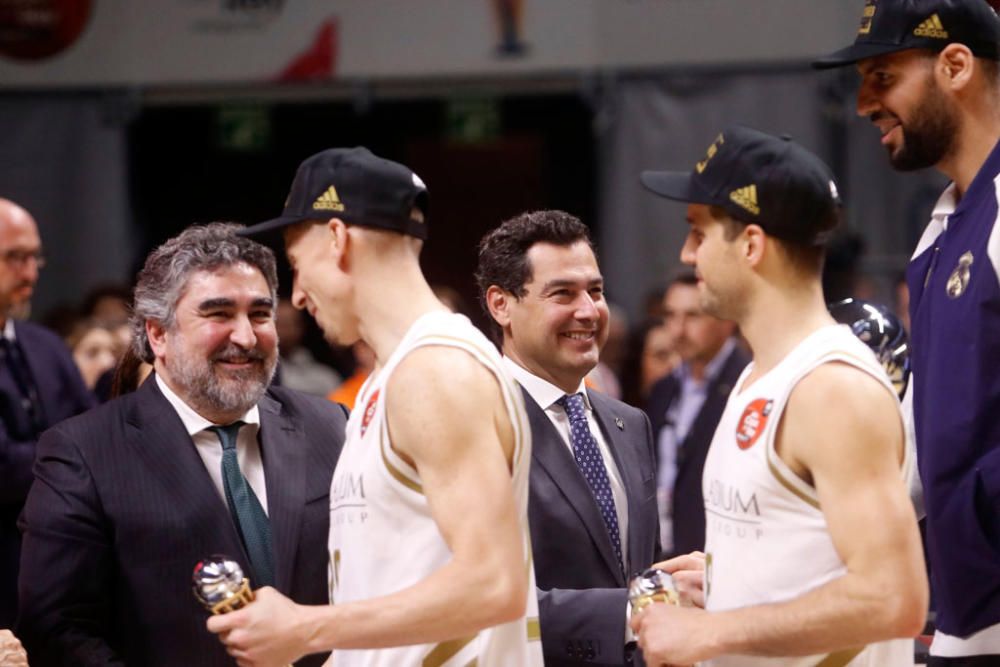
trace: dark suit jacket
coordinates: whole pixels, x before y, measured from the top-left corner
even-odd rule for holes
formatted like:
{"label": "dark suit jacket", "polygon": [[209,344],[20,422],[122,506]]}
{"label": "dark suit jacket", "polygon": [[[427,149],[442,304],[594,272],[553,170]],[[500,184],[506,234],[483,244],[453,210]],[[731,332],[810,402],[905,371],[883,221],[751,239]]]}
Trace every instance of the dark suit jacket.
{"label": "dark suit jacket", "polygon": [[[28,650],[33,667],[52,665],[218,666],[235,664],[204,626],[208,613],[192,595],[191,576],[195,562],[211,554],[227,554],[245,565],[248,561],[228,510],[177,414],[151,379],[137,390],[47,431],[39,441],[35,478],[23,516],[24,542],[20,582],[21,604],[18,633]],[[347,411],[324,399],[274,387],[259,401],[261,446],[274,551],[276,588],[301,604],[327,604],[328,496],[333,470],[343,443]],[[301,664],[320,664],[323,658],[315,655]]]}
{"label": "dark suit jacket", "polygon": [[[38,432],[21,403],[21,393],[10,372],[4,367],[0,372],[0,627],[12,627],[16,613],[16,586],[21,540],[16,523],[32,481],[32,469]],[[46,428],[92,407],[94,399],[85,386],[66,346],[58,336],[41,326],[26,322],[15,322],[14,327],[16,339],[38,392],[43,427]]]}
{"label": "dark suit jacket", "polygon": [[[677,474],[674,490],[672,519],[674,546],[672,553],[664,556],[687,553],[705,548],[705,515],[702,486],[702,474],[709,447],[733,386],[750,359],[738,345],[732,351],[709,386],[705,400],[687,436],[677,450]],[[667,411],[678,397],[680,386],[676,376],[670,375],[654,384],[646,407],[656,439],[664,425]],[[659,452],[654,448],[658,459]]]}
{"label": "dark suit jacket", "polygon": [[[541,407],[524,391],[533,440],[532,468],[530,475],[529,517],[537,587],[539,591],[540,620],[544,655],[547,667],[564,667],[589,664],[620,665],[632,664],[625,647],[627,586],[598,507],[567,445]],[[650,426],[643,412],[595,391],[587,391],[600,427],[616,461],[628,499],[628,575],[649,567],[658,552],[658,523],[656,505],[656,482]]]}

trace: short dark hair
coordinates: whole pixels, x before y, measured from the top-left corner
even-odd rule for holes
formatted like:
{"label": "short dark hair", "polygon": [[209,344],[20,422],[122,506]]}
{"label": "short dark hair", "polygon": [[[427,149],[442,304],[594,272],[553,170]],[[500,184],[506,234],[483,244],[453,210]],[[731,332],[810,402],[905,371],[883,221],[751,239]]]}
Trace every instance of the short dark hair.
{"label": "short dark hair", "polygon": [[978,61],[982,68],[984,76],[990,89],[994,91],[1000,89],[1000,61],[993,60],[988,58],[979,58]]}
{"label": "short dark hair", "polygon": [[519,299],[526,294],[525,286],[532,278],[532,268],[527,258],[528,251],[537,243],[546,243],[566,247],[582,241],[594,250],[588,227],[574,216],[561,210],[541,210],[521,214],[506,221],[483,237],[479,244],[477,268],[475,274],[480,304],[487,316],[491,330],[495,335],[500,333],[500,329],[490,314],[486,299],[486,290],[495,285]]}
{"label": "short dark hair", "polygon": [[147,337],[145,326],[147,320],[154,320],[169,330],[174,326],[177,303],[181,298],[192,274],[197,271],[210,271],[243,263],[258,269],[266,280],[272,299],[276,301],[277,284],[276,263],[273,252],[259,243],[236,234],[242,225],[215,222],[210,224],[193,226],[156,248],[147,258],[143,269],[139,272],[134,292],[134,302],[131,322],[133,352],[142,361],[152,364],[155,358]]}
{"label": "short dark hair", "polygon": [[[804,274],[809,275],[821,276],[823,269],[827,246],[798,243],[773,236],[768,236],[782,248],[786,256],[795,269]],[[728,241],[732,241],[747,226],[754,223],[739,219],[720,207],[710,206],[710,213],[712,217],[724,225],[724,238]],[[825,236],[838,226],[840,221],[840,207],[832,207],[817,226]]]}

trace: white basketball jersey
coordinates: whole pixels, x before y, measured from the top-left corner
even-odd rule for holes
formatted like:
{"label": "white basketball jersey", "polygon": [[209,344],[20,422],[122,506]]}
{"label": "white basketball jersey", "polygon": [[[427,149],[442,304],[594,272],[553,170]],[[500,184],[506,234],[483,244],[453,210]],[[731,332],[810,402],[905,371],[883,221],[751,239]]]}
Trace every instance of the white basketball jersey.
{"label": "white basketball jersey", "polygon": [[[331,655],[334,667],[464,667],[471,664],[480,667],[534,666],[543,664],[538,620],[537,599],[527,518],[531,441],[521,391],[507,372],[493,344],[463,316],[439,311],[423,315],[412,325],[383,368],[372,375],[361,390],[347,426],[346,441],[333,478],[330,495],[330,600],[335,604],[385,596],[412,586],[449,562],[452,555],[431,514],[418,472],[395,453],[390,444],[385,408],[386,385],[398,363],[414,349],[424,346],[447,346],[465,350],[496,376],[516,438],[511,484],[521,523],[528,594],[526,615],[516,621],[482,630],[478,634],[438,644],[425,644],[373,650],[338,650]],[[422,400],[418,392],[412,400]]]}
{"label": "white basketball jersey", "polygon": [[[745,389],[743,385],[755,366],[752,362],[744,371],[731,394],[712,441],[704,469],[703,483],[706,517],[706,610],[718,611],[790,600],[845,574],[846,568],[834,547],[815,489],[795,474],[775,453],[775,436],[788,398],[796,384],[819,364],[836,361],[852,365],[880,381],[895,398],[895,394],[874,354],[843,325],[833,325],[821,328],[806,338],[774,368]],[[720,657],[703,664],[713,667],[894,667],[913,664],[913,640],[894,640],[826,655],[774,658],[737,655]],[[903,475],[911,464],[909,455],[904,454]]]}

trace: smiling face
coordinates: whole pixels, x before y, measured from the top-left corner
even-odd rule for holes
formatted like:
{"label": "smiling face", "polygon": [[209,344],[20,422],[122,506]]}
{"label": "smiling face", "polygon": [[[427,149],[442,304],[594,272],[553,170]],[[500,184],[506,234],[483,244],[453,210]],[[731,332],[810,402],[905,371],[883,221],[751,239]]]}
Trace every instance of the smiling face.
{"label": "smiling face", "polygon": [[487,298],[491,312],[503,330],[503,353],[531,372],[569,393],[576,391],[584,376],[598,364],[600,351],[607,339],[609,314],[603,291],[603,279],[593,252],[587,242],[580,241],[566,247],[543,242],[531,246],[526,255],[531,271],[531,278],[524,286],[525,294],[519,298],[494,286],[488,291]]}
{"label": "smiling face", "polygon": [[[352,305],[352,294],[348,277],[340,268],[339,244],[343,244],[347,234],[346,229],[339,221],[327,223],[301,222],[284,229],[285,253],[292,268],[292,305],[309,313],[323,332],[323,336],[330,345],[352,345],[360,339],[357,316]],[[339,238],[330,225],[338,226],[344,233]]]}
{"label": "smiling face", "polygon": [[267,282],[259,270],[247,264],[241,263],[212,271],[197,271],[192,274],[176,306],[174,323],[168,328],[147,320],[147,334],[156,359],[155,369],[181,398],[205,418],[217,423],[226,423],[239,417],[257,403],[269,384],[275,369],[277,354],[277,339],[274,320],[274,304]]}
{"label": "smiling face", "polygon": [[882,134],[881,142],[888,152],[891,164],[898,170],[909,171],[937,165],[951,154],[955,146],[959,115],[954,103],[939,87],[934,77],[935,57],[921,50],[907,50],[860,61],[858,68],[862,78],[857,101],[857,113],[869,118]]}
{"label": "smiling face", "polygon": [[292,304],[297,308],[307,310],[322,330],[327,341],[335,345],[350,345],[359,340],[358,319],[352,307],[352,294],[348,278],[340,268],[334,245],[336,236],[329,225],[310,222],[303,222],[286,228],[284,235],[286,254],[293,271]]}

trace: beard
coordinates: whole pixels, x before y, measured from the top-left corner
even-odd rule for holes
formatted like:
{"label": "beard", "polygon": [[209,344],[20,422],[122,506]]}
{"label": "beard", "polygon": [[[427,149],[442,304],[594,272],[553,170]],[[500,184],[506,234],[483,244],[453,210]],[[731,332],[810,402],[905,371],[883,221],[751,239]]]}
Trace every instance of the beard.
{"label": "beard", "polygon": [[741,318],[744,312],[745,298],[741,290],[729,291],[725,289],[713,289],[704,280],[699,289],[699,304],[703,313],[719,319],[737,321]]}
{"label": "beard", "polygon": [[920,104],[916,106],[912,119],[905,124],[901,124],[902,136],[902,145],[894,152],[890,149],[889,158],[893,167],[900,171],[913,171],[936,165],[952,152],[958,127],[957,115],[950,100],[937,88],[932,79],[928,77],[924,96]]}
{"label": "beard", "polygon": [[[258,403],[269,385],[275,373],[277,361],[277,349],[269,356],[260,350],[252,349],[247,350],[231,343],[206,359],[184,352],[175,342],[173,353],[168,356],[167,369],[173,379],[185,392],[184,399],[200,412],[216,413],[221,412],[236,414],[245,413]],[[252,365],[248,368],[237,370],[222,369],[216,364],[239,359],[251,361]]]}

